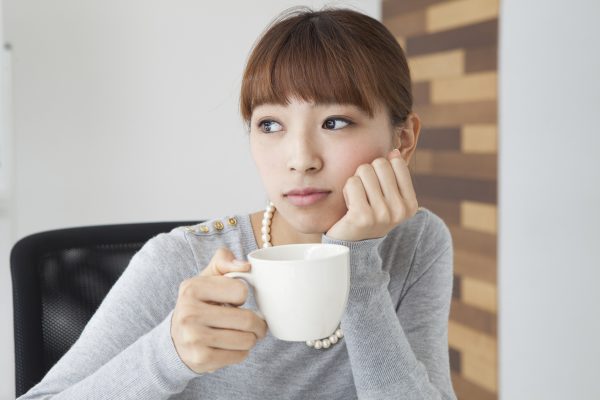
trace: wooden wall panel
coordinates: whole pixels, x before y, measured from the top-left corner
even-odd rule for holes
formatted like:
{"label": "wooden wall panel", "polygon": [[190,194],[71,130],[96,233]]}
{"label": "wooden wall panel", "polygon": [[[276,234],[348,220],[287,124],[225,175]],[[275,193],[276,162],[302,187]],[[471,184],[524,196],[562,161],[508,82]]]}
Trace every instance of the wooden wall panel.
{"label": "wooden wall panel", "polygon": [[455,276],[449,326],[450,365],[455,392],[461,400],[497,400],[497,157],[497,82],[498,16],[499,0],[384,0],[382,4],[383,21],[406,52],[413,83],[414,109],[422,119],[422,130],[417,149],[410,166],[420,205],[430,209],[444,219],[453,236]]}

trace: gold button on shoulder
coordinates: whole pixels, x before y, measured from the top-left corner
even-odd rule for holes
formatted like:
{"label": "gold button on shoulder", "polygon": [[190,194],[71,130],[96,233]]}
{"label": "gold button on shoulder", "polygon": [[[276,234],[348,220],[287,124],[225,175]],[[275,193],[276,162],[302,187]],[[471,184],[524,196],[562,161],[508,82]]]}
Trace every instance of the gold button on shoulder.
{"label": "gold button on shoulder", "polygon": [[219,230],[220,232],[224,227],[224,226],[222,222],[220,221],[215,221],[213,225],[215,229]]}
{"label": "gold button on shoulder", "polygon": [[228,224],[231,226],[236,226],[237,222],[236,218],[232,217],[231,216],[228,220]]}
{"label": "gold button on shoulder", "polygon": [[203,233],[208,233],[209,231],[209,230],[208,226],[205,225],[201,225],[199,228],[199,230]]}

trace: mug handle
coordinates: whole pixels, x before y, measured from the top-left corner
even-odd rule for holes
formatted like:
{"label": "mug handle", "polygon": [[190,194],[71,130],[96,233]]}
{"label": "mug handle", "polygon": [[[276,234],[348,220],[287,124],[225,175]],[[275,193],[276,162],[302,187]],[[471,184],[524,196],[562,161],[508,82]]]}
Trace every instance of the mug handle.
{"label": "mug handle", "polygon": [[[254,289],[254,282],[252,277],[250,273],[244,272],[230,272],[222,275],[226,277],[240,279],[246,282],[250,288],[251,287],[253,291]],[[264,316],[261,311],[257,309],[258,310],[253,310],[261,319],[266,320]]]}

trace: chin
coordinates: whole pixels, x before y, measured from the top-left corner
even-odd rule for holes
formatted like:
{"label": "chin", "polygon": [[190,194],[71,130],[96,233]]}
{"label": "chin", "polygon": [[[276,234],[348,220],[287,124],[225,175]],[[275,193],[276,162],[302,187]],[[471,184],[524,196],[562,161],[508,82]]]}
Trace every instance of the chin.
{"label": "chin", "polygon": [[294,213],[288,221],[297,231],[305,234],[326,233],[343,215],[338,217],[326,208],[323,212],[298,215],[301,213]]}

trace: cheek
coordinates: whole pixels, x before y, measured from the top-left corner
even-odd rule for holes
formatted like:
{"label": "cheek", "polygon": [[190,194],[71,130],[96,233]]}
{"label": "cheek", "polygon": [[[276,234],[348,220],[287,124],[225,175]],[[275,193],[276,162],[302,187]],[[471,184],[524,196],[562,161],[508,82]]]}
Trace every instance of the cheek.
{"label": "cheek", "polygon": [[355,144],[346,146],[341,149],[336,154],[330,161],[333,171],[336,171],[337,181],[343,181],[338,183],[342,189],[347,179],[355,174],[358,167],[363,164],[369,164],[378,157],[384,157],[384,150],[378,147],[374,147],[372,143],[367,142],[365,143]]}

